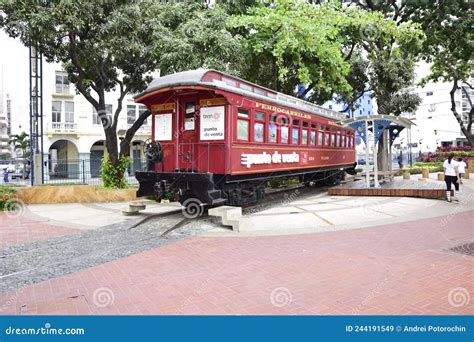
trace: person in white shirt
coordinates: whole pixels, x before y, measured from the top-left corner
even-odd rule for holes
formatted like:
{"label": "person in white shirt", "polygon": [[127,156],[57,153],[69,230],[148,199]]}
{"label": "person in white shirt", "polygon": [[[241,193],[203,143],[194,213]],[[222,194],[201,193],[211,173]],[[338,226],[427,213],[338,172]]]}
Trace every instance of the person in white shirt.
{"label": "person in white shirt", "polygon": [[[455,191],[459,191],[459,183],[458,179],[459,177],[458,165],[451,154],[443,163],[444,173],[444,178],[447,188],[446,193],[447,201],[451,203],[451,193],[452,183],[455,187]],[[460,202],[455,198],[456,193],[454,192],[453,200],[456,202]]]}
{"label": "person in white shirt", "polygon": [[466,162],[461,158],[458,158],[458,163],[457,161],[458,167],[459,178],[460,184],[463,184],[462,180],[464,176],[465,172],[465,170],[467,166]]}

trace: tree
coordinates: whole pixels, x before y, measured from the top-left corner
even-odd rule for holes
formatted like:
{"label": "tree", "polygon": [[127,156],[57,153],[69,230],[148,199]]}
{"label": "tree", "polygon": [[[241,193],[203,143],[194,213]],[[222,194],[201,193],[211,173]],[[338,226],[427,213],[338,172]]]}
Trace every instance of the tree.
{"label": "tree", "polygon": [[[238,46],[238,39],[234,39],[223,29],[225,12],[219,11],[212,11],[199,2],[179,3],[143,2],[131,0],[113,0],[101,1],[77,0],[73,1],[59,0],[17,0],[0,3],[0,25],[11,37],[19,37],[26,46],[33,46],[50,61],[62,63],[77,91],[85,97],[97,111],[105,133],[105,143],[111,168],[119,171],[124,162],[120,159],[128,158],[131,141],[135,133],[150,114],[149,110],[144,112],[126,132],[119,145],[117,130],[118,119],[121,112],[125,95],[141,92],[151,80],[151,73],[160,68],[164,73],[202,66],[215,66],[233,68],[232,62],[225,65],[219,61],[236,60],[235,48],[231,46],[234,41]],[[110,90],[119,90],[115,110],[112,117],[107,116],[105,97]],[[193,24],[219,28],[212,36],[210,30],[206,31],[207,35],[191,29]],[[120,187],[122,183],[123,172],[114,172],[113,182],[105,185]],[[213,43],[226,41],[224,47]]]}
{"label": "tree", "polygon": [[[335,0],[316,5],[303,1],[277,0],[270,6],[256,6],[249,10],[247,14],[235,16],[232,22],[234,29],[245,37],[244,45],[247,52],[248,67],[244,72],[245,76],[259,83],[291,95],[296,95],[317,103],[322,103],[333,98],[335,94],[348,103],[352,104],[365,92],[369,67],[362,51],[363,48],[376,48],[374,40],[401,44],[419,39],[420,32],[410,24],[397,25],[396,21],[384,17],[382,13],[362,9],[355,6],[345,6]],[[307,85],[305,93],[296,94],[297,84]]]}
{"label": "tree", "polygon": [[[452,87],[450,92],[451,110],[458,122],[463,133],[470,144],[474,146],[474,133],[473,129],[474,111],[473,100],[470,95],[468,89],[473,89],[474,85],[469,82],[470,76],[474,70],[474,20],[472,12],[474,8],[472,1],[464,0],[453,0],[447,1],[433,0],[425,3],[413,4],[408,3],[410,10],[410,19],[421,24],[422,28],[427,32],[427,38],[423,45],[422,56],[425,61],[432,63],[430,75],[422,81],[422,85],[430,80],[452,82]],[[467,117],[463,118],[456,108],[455,94],[458,90],[464,93],[470,107]]]}
{"label": "tree", "polygon": [[22,154],[22,158],[29,158],[30,152],[30,146],[29,135],[24,132],[22,132],[19,134],[12,135],[11,139],[9,140],[9,144],[13,147],[15,151],[20,150]]}

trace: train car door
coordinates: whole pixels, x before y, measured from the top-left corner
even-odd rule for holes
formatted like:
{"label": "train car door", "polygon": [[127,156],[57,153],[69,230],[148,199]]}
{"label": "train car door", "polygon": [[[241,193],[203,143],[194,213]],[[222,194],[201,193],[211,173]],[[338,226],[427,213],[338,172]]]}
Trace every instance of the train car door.
{"label": "train car door", "polygon": [[183,97],[179,99],[178,122],[178,128],[179,126],[177,141],[178,139],[178,169],[189,172],[198,170],[199,144],[199,123],[198,102],[197,97]]}

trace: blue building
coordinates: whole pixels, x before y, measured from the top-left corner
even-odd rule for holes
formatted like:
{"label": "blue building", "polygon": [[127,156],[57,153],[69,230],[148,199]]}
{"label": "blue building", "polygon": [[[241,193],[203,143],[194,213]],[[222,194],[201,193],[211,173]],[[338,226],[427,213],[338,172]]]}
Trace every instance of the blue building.
{"label": "blue building", "polygon": [[[347,112],[347,117],[352,118],[362,116],[372,115],[376,113],[374,113],[373,104],[373,100],[370,93],[364,93],[356,102],[357,109],[351,110]],[[325,108],[340,111],[344,110],[346,107],[346,103],[339,103],[335,101],[328,101],[322,106]],[[356,143],[357,145],[361,143],[361,138],[357,133],[356,138]]]}
{"label": "blue building", "polygon": [[[373,115],[374,113],[373,104],[373,100],[370,93],[364,93],[356,102],[357,109],[348,111],[346,115],[350,118],[369,115]],[[334,101],[329,101],[322,105],[324,106],[322,107],[334,110],[341,111],[346,107],[346,103],[338,103]]]}

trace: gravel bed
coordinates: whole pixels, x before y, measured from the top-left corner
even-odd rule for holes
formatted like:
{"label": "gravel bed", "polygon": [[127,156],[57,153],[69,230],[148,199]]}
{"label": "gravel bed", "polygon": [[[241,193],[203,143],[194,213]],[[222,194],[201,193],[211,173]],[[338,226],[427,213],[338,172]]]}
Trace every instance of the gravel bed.
{"label": "gravel bed", "polygon": [[165,231],[176,225],[184,219],[181,213],[148,221],[130,230],[135,221],[129,220],[122,223],[107,226],[94,230],[83,231],[77,234],[73,234],[25,244],[15,245],[0,249],[0,293],[15,289],[105,263],[109,261],[135,254],[201,233],[217,226],[211,218],[204,217],[193,221],[188,220],[181,226],[165,235],[161,236]]}

